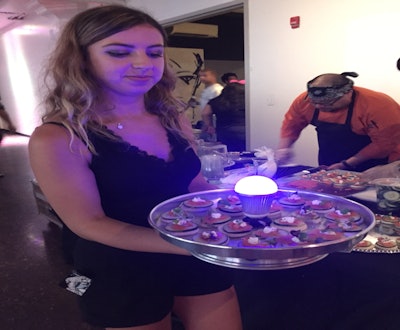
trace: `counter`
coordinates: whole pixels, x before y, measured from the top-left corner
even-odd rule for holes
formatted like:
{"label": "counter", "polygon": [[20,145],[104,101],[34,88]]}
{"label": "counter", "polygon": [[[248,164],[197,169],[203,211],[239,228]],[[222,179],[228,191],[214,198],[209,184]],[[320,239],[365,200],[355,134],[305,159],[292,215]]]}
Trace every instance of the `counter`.
{"label": "counter", "polygon": [[322,260],[306,266],[285,270],[261,271],[235,270],[235,283],[241,307],[243,321],[245,330],[280,329],[309,329],[322,330],[334,329],[340,330],[349,329],[377,329],[394,330],[399,328],[399,322],[400,300],[398,296],[398,288],[400,269],[400,254],[369,254],[358,252],[349,253],[333,253]]}
{"label": "counter", "polygon": [[[261,271],[235,270],[235,283],[241,307],[244,330],[278,329],[283,330],[301,329],[314,330],[342,330],[375,329],[396,330],[400,328],[400,302],[398,288],[400,277],[400,254],[375,254],[359,252],[344,253],[336,252],[313,264],[291,269]],[[365,205],[376,213],[375,203],[351,198]],[[284,169],[288,173],[290,169]]]}

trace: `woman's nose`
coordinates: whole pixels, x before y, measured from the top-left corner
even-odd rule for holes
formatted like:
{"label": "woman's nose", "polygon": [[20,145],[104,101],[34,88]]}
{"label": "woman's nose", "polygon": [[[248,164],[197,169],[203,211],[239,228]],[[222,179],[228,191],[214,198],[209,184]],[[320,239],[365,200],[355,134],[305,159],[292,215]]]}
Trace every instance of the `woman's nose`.
{"label": "woman's nose", "polygon": [[136,52],[138,53],[133,54],[131,63],[132,67],[137,68],[144,68],[149,67],[151,62],[150,61],[149,57],[147,55],[140,52]]}

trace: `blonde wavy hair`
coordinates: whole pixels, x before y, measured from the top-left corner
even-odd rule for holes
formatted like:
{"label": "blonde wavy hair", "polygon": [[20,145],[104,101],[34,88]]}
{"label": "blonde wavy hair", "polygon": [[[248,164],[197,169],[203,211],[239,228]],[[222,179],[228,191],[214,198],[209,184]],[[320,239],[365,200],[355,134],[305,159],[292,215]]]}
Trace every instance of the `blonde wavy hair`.
{"label": "blonde wavy hair", "polygon": [[[42,118],[43,122],[55,121],[64,125],[69,131],[71,135],[71,143],[76,136],[85,143],[91,152],[96,153],[95,149],[88,137],[87,131],[89,130],[113,139],[117,139],[102,124],[101,118],[96,111],[104,101],[101,87],[89,69],[88,47],[94,43],[105,38],[138,25],[148,24],[154,27],[162,34],[165,46],[167,42],[167,36],[164,29],[157,21],[147,14],[139,10],[117,5],[108,5],[85,10],[74,17],[66,24],[49,59],[48,64],[45,69],[44,85],[46,89],[44,100],[45,113]],[[163,127],[176,136],[190,143],[192,142],[191,138],[183,133],[179,118],[184,108],[183,104],[173,96],[176,79],[169,67],[164,56],[165,67],[162,78],[145,96],[145,104],[147,111],[158,116]]]}

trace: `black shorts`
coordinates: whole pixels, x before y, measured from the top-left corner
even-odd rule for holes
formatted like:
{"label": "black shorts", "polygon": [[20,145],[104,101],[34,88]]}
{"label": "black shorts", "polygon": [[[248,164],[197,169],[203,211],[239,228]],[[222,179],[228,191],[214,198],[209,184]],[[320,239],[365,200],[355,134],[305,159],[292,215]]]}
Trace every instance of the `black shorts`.
{"label": "black shorts", "polygon": [[194,257],[162,254],[131,252],[113,248],[80,239],[77,244],[75,259],[75,267],[78,272],[91,278],[92,282],[90,286],[83,296],[79,297],[81,310],[85,321],[95,326],[106,327],[126,327],[144,325],[159,321],[172,311],[174,296],[189,296],[213,293],[225,290],[232,286],[233,280],[233,270],[204,262]]}

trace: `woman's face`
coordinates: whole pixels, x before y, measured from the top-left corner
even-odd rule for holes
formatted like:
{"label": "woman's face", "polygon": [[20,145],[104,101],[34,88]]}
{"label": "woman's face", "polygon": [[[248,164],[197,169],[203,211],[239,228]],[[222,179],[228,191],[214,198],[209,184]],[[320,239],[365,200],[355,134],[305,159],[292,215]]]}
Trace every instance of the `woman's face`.
{"label": "woman's face", "polygon": [[122,97],[133,97],[142,96],[152,88],[162,77],[164,69],[164,42],[161,33],[155,28],[149,25],[138,25],[127,30],[114,34],[91,45],[88,49],[91,70],[107,94],[111,97],[115,96]]}

